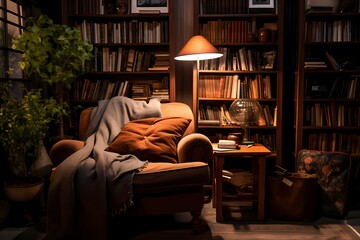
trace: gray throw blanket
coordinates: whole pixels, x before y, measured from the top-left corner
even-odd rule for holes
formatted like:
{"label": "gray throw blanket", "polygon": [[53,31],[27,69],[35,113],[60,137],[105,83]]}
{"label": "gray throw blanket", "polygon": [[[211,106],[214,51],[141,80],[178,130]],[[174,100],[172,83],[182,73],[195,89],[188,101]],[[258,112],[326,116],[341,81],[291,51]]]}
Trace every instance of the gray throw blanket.
{"label": "gray throw blanket", "polygon": [[108,101],[99,102],[99,106],[94,110],[87,137],[84,147],[70,156],[57,167],[52,177],[48,195],[48,222],[46,239],[107,239],[108,218],[109,214],[124,212],[132,203],[132,185],[134,173],[146,167],[147,161],[140,160],[133,155],[121,155],[104,150],[115,138],[126,123],[132,120],[151,117],[161,117],[160,104],[159,99],[151,99],[148,103],[124,97],[115,97]]}

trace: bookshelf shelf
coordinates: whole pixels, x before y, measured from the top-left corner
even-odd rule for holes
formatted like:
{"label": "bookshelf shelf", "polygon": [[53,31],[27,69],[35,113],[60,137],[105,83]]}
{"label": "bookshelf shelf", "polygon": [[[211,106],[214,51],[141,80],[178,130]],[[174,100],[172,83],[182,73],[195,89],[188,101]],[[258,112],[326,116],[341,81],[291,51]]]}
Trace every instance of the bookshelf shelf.
{"label": "bookshelf shelf", "polygon": [[199,70],[199,73],[202,74],[207,74],[205,73],[214,74],[249,74],[277,74],[277,71],[273,70],[268,70],[252,71],[234,70]]}
{"label": "bookshelf shelf", "polygon": [[[326,151],[344,151],[356,158],[360,153],[360,90],[358,76],[360,76],[360,62],[357,55],[360,49],[360,13],[354,9],[349,12],[340,13],[336,12],[305,12],[305,6],[303,1],[298,1],[299,28],[299,33],[296,83],[295,120],[295,145],[294,156],[302,149],[312,149]],[[310,58],[319,58],[325,60],[327,68],[308,69],[304,67],[306,60]]]}
{"label": "bookshelf shelf", "polygon": [[170,71],[144,71],[134,72],[118,71],[104,72],[92,71],[84,74],[84,76],[109,76],[120,75],[139,76],[143,75],[145,76],[149,76],[149,72],[150,73],[151,73],[150,75],[168,75]]}
{"label": "bookshelf shelf", "polygon": [[98,20],[102,20],[106,21],[111,20],[111,22],[115,22],[120,21],[123,19],[128,19],[130,20],[135,18],[140,19],[162,19],[160,18],[167,19],[170,15],[166,13],[161,13],[159,14],[127,14],[125,15],[113,14],[72,14],[68,15],[68,18],[72,20],[81,20],[85,19]]}
{"label": "bookshelf shelf", "polygon": [[169,47],[169,43],[93,43],[93,46],[114,47],[140,47],[142,48],[155,47],[159,49],[164,48],[164,49]]}
{"label": "bookshelf shelf", "polygon": [[[232,102],[237,98],[208,98],[200,97],[199,100],[201,100],[203,102]],[[260,102],[275,102],[278,100],[274,98],[270,99],[264,99],[258,98],[257,101]]]}
{"label": "bookshelf shelf", "polygon": [[[195,34],[203,35],[207,39],[225,55],[217,60],[200,62],[199,78],[199,98],[194,100],[199,102],[199,119],[201,120],[197,130],[204,133],[214,142],[226,138],[230,132],[237,131],[242,127],[233,125],[227,125],[221,120],[228,110],[232,102],[238,98],[256,98],[261,105],[263,110],[272,116],[276,115],[278,120],[282,118],[282,93],[283,43],[284,0],[277,0],[277,13],[248,13],[246,1],[237,0],[233,1],[220,1],[215,3],[220,6],[214,7],[210,2],[198,0],[195,5]],[[270,156],[280,165],[282,160],[282,124],[275,126],[270,120],[255,126],[249,126],[251,137],[256,141],[268,147],[274,153]],[[257,40],[253,41],[247,37],[252,32],[256,35],[260,28],[268,28],[274,37],[263,42]],[[212,119],[214,114],[215,119],[220,119],[220,126],[204,125],[207,119]],[[228,3],[233,5],[234,9],[229,8]]]}
{"label": "bookshelf shelf", "polygon": [[[197,127],[207,129],[207,128],[220,129],[232,129],[241,128],[240,126],[234,125],[218,126],[202,126],[200,125]],[[267,129],[272,130],[276,128],[276,126],[250,126],[247,128],[252,129]]]}
{"label": "bookshelf shelf", "polygon": [[[71,116],[71,128],[76,129],[78,124],[76,120],[83,107],[95,106],[98,100],[106,99],[120,95],[140,100],[145,100],[155,96],[160,97],[162,102],[175,101],[175,70],[174,57],[175,53],[174,36],[174,18],[172,10],[172,0],[168,1],[168,13],[152,14],[132,14],[129,7],[127,14],[106,13],[108,1],[95,0],[62,0],[62,23],[80,28],[83,38],[93,44],[93,59],[90,63],[90,70],[78,78],[71,90],[70,106],[74,107],[74,116]],[[80,104],[81,108],[77,109]]]}
{"label": "bookshelf shelf", "polygon": [[345,131],[360,130],[360,127],[358,126],[344,126],[340,127],[318,126],[304,126],[303,129],[304,130],[320,131],[327,130],[332,130]]}
{"label": "bookshelf shelf", "polygon": [[278,14],[272,13],[263,13],[253,14],[248,13],[244,14],[201,14],[197,16],[201,19],[204,18],[208,19],[213,18],[217,19],[218,18],[227,19],[231,19],[248,18],[246,19],[253,18],[278,18]]}

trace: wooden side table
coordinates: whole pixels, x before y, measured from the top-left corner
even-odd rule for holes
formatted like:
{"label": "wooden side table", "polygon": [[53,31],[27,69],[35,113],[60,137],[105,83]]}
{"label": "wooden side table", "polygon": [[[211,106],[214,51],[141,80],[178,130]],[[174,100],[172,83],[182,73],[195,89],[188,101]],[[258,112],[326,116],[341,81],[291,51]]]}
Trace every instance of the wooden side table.
{"label": "wooden side table", "polygon": [[[216,222],[223,222],[223,211],[222,207],[223,203],[223,192],[222,173],[224,162],[226,156],[239,157],[249,157],[249,156],[253,158],[253,169],[256,170],[257,178],[256,176],[257,182],[257,190],[253,193],[257,195],[258,209],[258,220],[265,220],[265,200],[266,160],[265,156],[270,154],[272,152],[260,144],[256,144],[250,147],[245,146],[241,146],[240,150],[220,151],[214,151],[213,168],[213,204],[216,208]],[[217,144],[213,144],[213,148],[216,149]]]}

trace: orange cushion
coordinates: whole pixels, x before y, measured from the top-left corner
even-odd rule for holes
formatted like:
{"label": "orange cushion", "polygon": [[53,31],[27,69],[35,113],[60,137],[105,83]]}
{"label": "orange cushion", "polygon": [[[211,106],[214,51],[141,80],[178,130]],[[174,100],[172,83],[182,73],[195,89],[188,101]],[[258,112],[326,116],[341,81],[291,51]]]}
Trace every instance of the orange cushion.
{"label": "orange cushion", "polygon": [[104,150],[124,154],[132,154],[136,156],[141,160],[147,160],[151,162],[168,162],[177,163],[177,152],[176,154],[177,145],[192,119],[188,119],[179,117],[166,117],[164,118],[149,118],[132,121],[126,124],[110,146],[109,146]]}

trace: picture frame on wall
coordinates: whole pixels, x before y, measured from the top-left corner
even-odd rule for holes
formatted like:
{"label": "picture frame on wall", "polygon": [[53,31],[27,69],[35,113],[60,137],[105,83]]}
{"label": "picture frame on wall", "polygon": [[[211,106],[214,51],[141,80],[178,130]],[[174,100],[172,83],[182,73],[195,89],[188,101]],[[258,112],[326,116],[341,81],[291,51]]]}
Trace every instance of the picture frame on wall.
{"label": "picture frame on wall", "polygon": [[146,14],[146,13],[150,14],[163,13],[168,13],[168,7],[169,3],[168,0],[131,0],[131,13],[142,13]]}
{"label": "picture frame on wall", "polygon": [[275,0],[248,0],[248,7],[249,13],[275,13]]}

